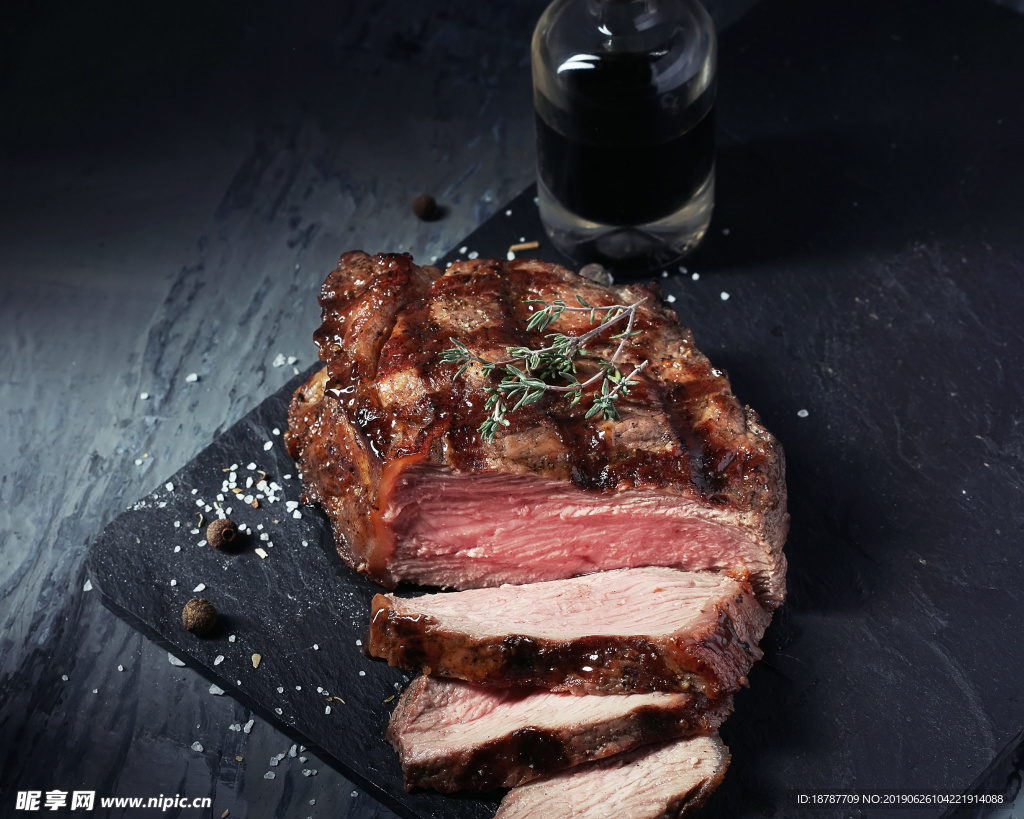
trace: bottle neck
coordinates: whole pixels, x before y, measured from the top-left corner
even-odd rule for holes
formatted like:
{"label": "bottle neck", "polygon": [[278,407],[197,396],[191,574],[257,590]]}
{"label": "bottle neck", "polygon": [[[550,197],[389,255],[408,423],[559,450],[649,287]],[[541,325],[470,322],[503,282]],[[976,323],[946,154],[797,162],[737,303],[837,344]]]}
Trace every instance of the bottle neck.
{"label": "bottle neck", "polygon": [[598,32],[606,38],[603,44],[606,51],[613,53],[645,51],[656,46],[658,41],[665,36],[666,16],[664,6],[670,4],[659,0],[588,0],[590,13]]}

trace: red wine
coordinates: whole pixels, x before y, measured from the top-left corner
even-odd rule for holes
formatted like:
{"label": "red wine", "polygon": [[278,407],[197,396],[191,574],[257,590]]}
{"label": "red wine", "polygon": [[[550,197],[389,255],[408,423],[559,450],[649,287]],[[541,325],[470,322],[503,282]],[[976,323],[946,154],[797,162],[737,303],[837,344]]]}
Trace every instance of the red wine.
{"label": "red wine", "polygon": [[537,119],[537,142],[539,174],[545,185],[563,206],[584,219],[608,225],[638,225],[653,222],[674,212],[686,204],[707,179],[713,167],[714,145],[714,110],[712,106],[695,125],[686,132],[662,141],[616,141],[602,144],[569,137],[548,124],[538,112]]}

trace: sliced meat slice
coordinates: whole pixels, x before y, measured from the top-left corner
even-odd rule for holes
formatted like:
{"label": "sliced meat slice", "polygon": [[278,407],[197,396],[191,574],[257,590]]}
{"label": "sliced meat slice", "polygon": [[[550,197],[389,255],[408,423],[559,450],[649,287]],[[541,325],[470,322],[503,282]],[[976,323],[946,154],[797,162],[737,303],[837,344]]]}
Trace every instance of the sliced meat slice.
{"label": "sliced meat slice", "polygon": [[577,767],[526,784],[511,790],[501,802],[494,819],[607,819],[611,817],[628,817],[632,819],[676,819],[700,807],[721,782],[730,761],[729,752],[716,734],[679,740],[634,751]]}
{"label": "sliced meat slice", "polygon": [[445,792],[513,787],[541,775],[670,738],[716,730],[731,710],[731,697],[710,700],[694,693],[654,693],[630,695],[576,696],[532,688],[480,686],[459,681],[420,676],[405,690],[392,716],[387,736],[400,755],[406,789],[427,788]]}
{"label": "sliced meat slice", "polygon": [[497,685],[529,685],[578,693],[618,693],[697,690],[712,698],[738,690],[752,664],[763,655],[757,645],[771,616],[759,605],[746,581],[715,573],[683,572],[659,567],[602,572],[561,581],[426,595],[412,599],[380,594],[373,599],[368,651],[402,667],[418,667],[438,675]]}

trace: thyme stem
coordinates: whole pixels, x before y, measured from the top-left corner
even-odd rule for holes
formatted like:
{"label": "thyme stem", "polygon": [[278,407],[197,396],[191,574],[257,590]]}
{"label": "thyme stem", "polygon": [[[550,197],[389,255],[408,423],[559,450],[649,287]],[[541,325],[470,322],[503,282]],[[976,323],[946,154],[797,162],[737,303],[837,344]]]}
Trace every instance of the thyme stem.
{"label": "thyme stem", "polygon": [[[598,413],[611,421],[619,418],[615,402],[621,395],[628,394],[630,384],[635,383],[648,362],[639,363],[627,376],[620,372],[616,364],[624,352],[627,340],[640,334],[634,328],[636,310],[643,302],[594,307],[577,295],[581,307],[568,307],[561,298],[549,304],[541,300],[532,300],[528,303],[545,305],[530,318],[526,329],[545,329],[565,312],[589,312],[592,324],[602,315],[599,325],[578,336],[568,336],[558,333],[547,334],[552,343],[542,348],[507,347],[507,359],[494,362],[473,353],[461,342],[451,339],[454,346],[441,354],[441,361],[460,365],[452,380],[457,379],[474,363],[480,365],[485,375],[499,371],[503,377],[498,385],[486,388],[488,416],[479,428],[485,440],[492,441],[498,429],[509,424],[507,416],[519,408],[536,402],[547,392],[574,393],[570,406],[578,404],[587,388],[600,382],[599,390],[585,416],[589,418]],[[619,341],[610,359],[600,362],[598,372],[581,382],[576,377],[575,357],[586,349],[586,345],[623,321],[627,324],[624,330],[612,337]],[[552,384],[549,379],[565,379],[568,384]]]}

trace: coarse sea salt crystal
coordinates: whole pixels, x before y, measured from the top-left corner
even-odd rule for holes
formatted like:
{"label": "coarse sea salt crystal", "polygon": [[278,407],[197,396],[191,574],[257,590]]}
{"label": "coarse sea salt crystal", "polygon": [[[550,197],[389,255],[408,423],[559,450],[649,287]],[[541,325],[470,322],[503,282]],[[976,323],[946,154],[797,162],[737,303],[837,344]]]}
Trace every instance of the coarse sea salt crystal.
{"label": "coarse sea salt crystal", "polygon": [[117,667],[117,669],[119,672],[123,672],[124,670],[124,666],[119,664]]}
{"label": "coarse sea salt crystal", "polygon": [[246,468],[250,471],[252,471],[256,470],[257,466],[254,462],[250,462],[247,466]]}
{"label": "coarse sea salt crystal", "polygon": [[233,634],[228,637],[228,642],[232,643],[236,642],[236,635]]}
{"label": "coarse sea salt crystal", "polygon": [[169,662],[173,666],[180,667],[184,667],[186,664],[172,654],[168,653],[167,657]]}
{"label": "coarse sea salt crystal", "polygon": [[276,774],[275,773],[271,771],[267,771],[264,775],[264,779],[268,780],[272,780],[276,778]]}
{"label": "coarse sea salt crystal", "polygon": [[215,667],[216,666],[223,662],[225,658],[224,655],[219,655],[214,659],[213,663]]}
{"label": "coarse sea salt crystal", "polygon": [[809,411],[805,409],[802,409],[797,412],[797,416],[801,418],[805,418],[809,416]]}
{"label": "coarse sea salt crystal", "polygon": [[191,373],[186,376],[185,381],[188,383],[193,383],[198,382],[199,378],[197,373]]}
{"label": "coarse sea salt crystal", "polygon": [[199,583],[192,591],[195,593],[201,592],[205,590],[207,586],[203,583]]}
{"label": "coarse sea salt crystal", "polygon": [[295,510],[292,514],[293,519],[300,519],[302,518],[302,514],[299,510]]}
{"label": "coarse sea salt crystal", "polygon": [[174,490],[174,486],[173,482],[169,482],[165,484],[165,489],[169,492],[173,492]]}
{"label": "coarse sea salt crystal", "polygon": [[254,724],[254,719],[250,719],[243,727],[242,731],[246,734],[250,733]]}
{"label": "coarse sea salt crystal", "polygon": [[700,278],[700,274],[696,272],[694,272],[690,278],[694,281],[698,281]]}
{"label": "coarse sea salt crystal", "polygon": [[675,295],[670,294],[666,296],[666,301],[669,303],[675,303],[676,299]]}
{"label": "coarse sea salt crystal", "polygon": [[140,400],[148,400],[149,396],[148,392],[141,392],[139,395]]}
{"label": "coarse sea salt crystal", "polygon": [[83,586],[83,592],[91,591],[93,587],[90,579],[87,579]]}
{"label": "coarse sea salt crystal", "polygon": [[211,684],[209,689],[209,693],[216,696],[220,696],[224,694],[225,690],[215,684]]}
{"label": "coarse sea salt crystal", "polygon": [[730,296],[729,292],[723,291],[722,291],[720,295],[721,301],[725,301],[729,300]]}
{"label": "coarse sea salt crystal", "polygon": [[192,743],[191,748],[194,752],[202,753],[204,749],[201,743],[197,741]]}

